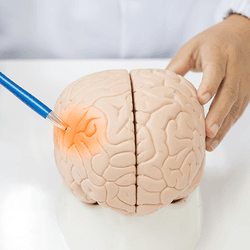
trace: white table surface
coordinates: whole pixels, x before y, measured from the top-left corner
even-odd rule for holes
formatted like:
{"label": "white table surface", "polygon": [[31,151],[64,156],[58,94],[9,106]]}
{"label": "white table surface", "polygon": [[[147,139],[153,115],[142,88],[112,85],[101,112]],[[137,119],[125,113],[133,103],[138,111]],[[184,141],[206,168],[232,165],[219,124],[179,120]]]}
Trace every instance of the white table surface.
{"label": "white table surface", "polygon": [[[64,250],[68,249],[58,226],[55,211],[55,202],[62,180],[56,168],[53,155],[52,125],[39,116],[6,90],[0,86],[0,222],[0,250],[24,250]],[[250,124],[250,104],[242,117],[232,128],[218,148],[212,153],[207,152],[207,158],[204,176],[200,184],[203,204],[204,218],[204,223],[200,240],[196,248],[197,250],[250,249]],[[14,81],[33,94],[51,108],[53,108],[57,98],[63,89],[73,81],[87,74],[107,69],[160,68],[165,68],[170,60],[149,60],[28,60],[24,61],[14,60],[0,61],[0,70]],[[189,72],[185,77],[198,88],[203,74]],[[205,106],[206,114],[210,103]]]}

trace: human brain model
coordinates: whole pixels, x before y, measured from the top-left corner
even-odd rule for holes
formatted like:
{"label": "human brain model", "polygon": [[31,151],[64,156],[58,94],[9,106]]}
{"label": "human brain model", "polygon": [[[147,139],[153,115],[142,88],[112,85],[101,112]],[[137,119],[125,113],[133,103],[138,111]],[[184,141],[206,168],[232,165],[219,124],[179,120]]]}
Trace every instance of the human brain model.
{"label": "human brain model", "polygon": [[61,118],[67,126],[66,132],[56,127],[54,131],[55,157],[57,167],[66,185],[79,200],[86,203],[95,203],[125,215],[145,215],[153,213],[172,202],[188,196],[199,185],[204,171],[205,155],[205,127],[203,106],[199,104],[194,86],[184,78],[170,71],[155,69],[143,69],[141,70],[132,70],[130,74],[125,70],[109,70],[92,74],[81,78],[69,85],[61,94],[55,106],[55,111]]}

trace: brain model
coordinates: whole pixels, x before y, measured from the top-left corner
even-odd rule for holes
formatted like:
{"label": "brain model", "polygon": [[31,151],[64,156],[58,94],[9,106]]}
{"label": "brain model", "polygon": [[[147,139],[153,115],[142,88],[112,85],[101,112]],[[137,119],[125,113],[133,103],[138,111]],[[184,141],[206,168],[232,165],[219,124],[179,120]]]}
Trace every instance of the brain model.
{"label": "brain model", "polygon": [[154,69],[145,69],[141,70],[132,70],[130,74],[125,70],[109,70],[92,74],[81,78],[69,85],[61,94],[55,106],[55,111],[67,125],[66,132],[56,127],[54,131],[55,155],[57,167],[66,185],[79,200],[86,203],[95,203],[125,215],[146,215],[154,212],[172,202],[188,196],[199,185],[204,171],[205,153],[205,127],[203,106],[198,103],[195,87],[184,78],[170,71]]}

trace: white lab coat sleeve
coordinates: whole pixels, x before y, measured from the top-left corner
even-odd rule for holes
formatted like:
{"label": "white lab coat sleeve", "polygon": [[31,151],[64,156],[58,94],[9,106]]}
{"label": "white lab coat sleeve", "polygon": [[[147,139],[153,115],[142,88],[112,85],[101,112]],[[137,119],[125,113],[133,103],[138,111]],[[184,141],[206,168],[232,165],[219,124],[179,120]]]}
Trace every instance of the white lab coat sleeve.
{"label": "white lab coat sleeve", "polygon": [[223,21],[223,19],[227,14],[230,9],[233,9],[235,12],[242,13],[244,9],[244,12],[246,7],[247,7],[247,4],[249,9],[248,11],[250,14],[250,0],[222,0],[218,6],[218,8],[215,14],[215,19],[216,23]]}
{"label": "white lab coat sleeve", "polygon": [[[215,13],[215,19],[216,23],[218,23],[222,21],[223,21],[223,19],[227,14],[227,13],[231,7],[231,6],[233,2],[233,0],[223,0],[219,2],[218,7]],[[237,0],[235,1],[239,1],[241,0]]]}

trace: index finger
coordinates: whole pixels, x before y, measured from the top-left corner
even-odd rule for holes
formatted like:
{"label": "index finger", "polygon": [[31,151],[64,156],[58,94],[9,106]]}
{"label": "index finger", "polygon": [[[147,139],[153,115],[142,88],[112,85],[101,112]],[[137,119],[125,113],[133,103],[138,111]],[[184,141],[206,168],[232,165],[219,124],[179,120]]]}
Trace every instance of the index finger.
{"label": "index finger", "polygon": [[202,49],[202,55],[201,53],[202,61],[202,66],[203,74],[202,81],[200,85],[197,93],[198,97],[199,100],[202,105],[206,104],[215,94],[217,91],[224,77],[225,77],[227,64],[228,59],[226,54],[218,50],[218,48],[214,46],[209,46],[207,47]]}

